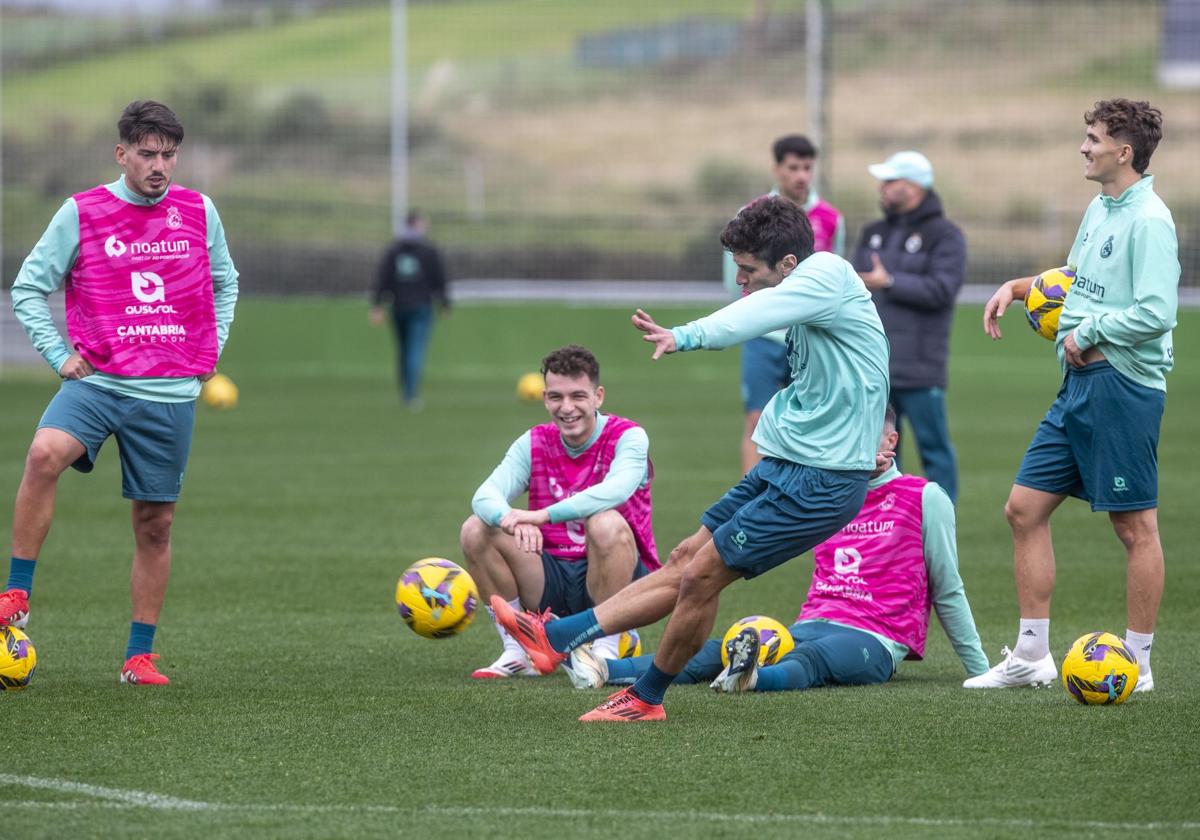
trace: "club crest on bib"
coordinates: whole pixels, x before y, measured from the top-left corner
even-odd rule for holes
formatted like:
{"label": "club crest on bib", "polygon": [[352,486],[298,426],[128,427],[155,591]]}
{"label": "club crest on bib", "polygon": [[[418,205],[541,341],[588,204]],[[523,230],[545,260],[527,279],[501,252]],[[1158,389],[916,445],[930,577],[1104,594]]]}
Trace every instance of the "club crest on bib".
{"label": "club crest on bib", "polygon": [[170,229],[177,230],[183,226],[183,221],[181,213],[174,205],[167,207],[167,217],[166,224]]}
{"label": "club crest on bib", "polygon": [[1108,258],[1113,253],[1113,248],[1114,236],[1110,235],[1103,244],[1100,251],[1100,256],[1103,258]]}

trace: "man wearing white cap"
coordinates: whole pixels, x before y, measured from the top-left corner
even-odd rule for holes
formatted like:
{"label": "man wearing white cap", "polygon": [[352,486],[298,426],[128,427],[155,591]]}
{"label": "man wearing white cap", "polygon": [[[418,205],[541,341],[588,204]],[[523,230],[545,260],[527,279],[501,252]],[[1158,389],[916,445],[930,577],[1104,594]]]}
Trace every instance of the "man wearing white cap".
{"label": "man wearing white cap", "polygon": [[890,402],[900,419],[908,417],[927,479],[937,482],[953,501],[957,499],[957,458],[950,439],[945,401],[949,340],[954,305],[965,276],[966,244],[961,230],[944,216],[939,196],[933,191],[934,175],[930,161],[917,151],[901,151],[867,169],[879,181],[883,218],[863,228],[852,261],[872,296],[891,345],[890,378]]}

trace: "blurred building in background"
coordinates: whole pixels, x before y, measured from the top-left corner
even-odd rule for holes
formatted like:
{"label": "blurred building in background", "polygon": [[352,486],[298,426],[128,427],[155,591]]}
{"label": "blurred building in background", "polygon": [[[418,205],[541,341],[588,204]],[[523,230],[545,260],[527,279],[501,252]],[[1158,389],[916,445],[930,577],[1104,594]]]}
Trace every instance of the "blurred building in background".
{"label": "blurred building in background", "polygon": [[[782,133],[808,130],[805,0],[408,0],[406,14],[409,203],[429,213],[455,278],[718,280],[717,230],[741,204],[771,186],[765,163],[771,141]],[[391,3],[242,0],[1,0],[3,287],[65,196],[117,176],[111,153],[118,111],[133,98],[159,98],[177,110],[188,132],[176,180],[214,196],[247,293],[362,294],[391,225]],[[969,282],[990,284],[1062,263],[1094,186],[1081,177],[1082,115],[1095,99],[1119,96],[1151,100],[1165,112],[1166,136],[1151,166],[1157,189],[1176,215],[1187,286],[1200,284],[1200,96],[1197,92],[1199,0],[836,0],[827,3],[827,122],[821,161],[829,198],[846,213],[850,236],[877,213],[877,186],[865,167],[899,149],[918,148],[933,160],[944,205],[969,236]]]}

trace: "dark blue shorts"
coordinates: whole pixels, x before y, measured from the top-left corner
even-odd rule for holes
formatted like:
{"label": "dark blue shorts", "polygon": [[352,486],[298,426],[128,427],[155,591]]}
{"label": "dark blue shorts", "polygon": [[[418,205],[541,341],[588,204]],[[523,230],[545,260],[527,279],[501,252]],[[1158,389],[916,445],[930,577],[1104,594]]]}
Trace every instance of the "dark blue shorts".
{"label": "dark blue shorts", "polygon": [[1035,432],[1016,475],[1015,484],[1058,495],[1072,495],[1089,502],[1093,511],[1117,511],[1150,509],[1158,506],[1157,446],[1166,393],[1136,383],[1102,360],[1078,369],[1069,369],[1056,399]]}
{"label": "dark blue shorts", "polygon": [[741,357],[742,396],[745,412],[762,411],[773,395],[792,380],[785,344],[770,339],[758,337],[743,343]]}
{"label": "dark blue shorts", "polygon": [[[541,602],[538,607],[539,611],[550,609],[555,615],[564,616],[582,612],[595,606],[586,586],[586,579],[588,564],[586,560],[568,560],[543,552],[542,557],[544,576],[544,588]],[[645,576],[649,571],[640,560],[635,565],[631,581]]]}
{"label": "dark blue shorts", "polygon": [[194,423],[195,402],[157,402],[123,395],[81,380],[66,380],[48,406],[37,426],[65,431],[85,446],[86,452],[71,466],[84,473],[92,471],[102,445],[111,436],[116,436],[122,468],[122,489],[124,498],[146,501],[175,502],[180,493],[189,453]]}
{"label": "dark blue shorts", "polygon": [[856,516],[865,500],[869,471],[835,471],[806,466],[774,458],[764,458],[735,486],[703,514],[700,522],[713,533],[713,542],[724,563],[747,578],[755,577],[809,550],[834,534]]}

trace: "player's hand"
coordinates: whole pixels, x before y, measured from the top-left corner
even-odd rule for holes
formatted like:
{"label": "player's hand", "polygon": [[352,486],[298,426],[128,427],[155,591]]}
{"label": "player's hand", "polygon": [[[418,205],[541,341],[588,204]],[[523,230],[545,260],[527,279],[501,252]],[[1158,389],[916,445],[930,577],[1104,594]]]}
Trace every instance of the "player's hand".
{"label": "player's hand", "polygon": [[997,321],[1004,313],[1007,308],[1014,301],[1013,286],[1013,280],[1002,284],[985,305],[983,316],[983,331],[994,340],[1002,339],[1002,334]]}
{"label": "player's hand", "polygon": [[214,369],[204,374],[198,376],[198,380],[202,383],[207,382],[213,378],[216,375],[217,371],[214,367]]}
{"label": "player's hand", "polygon": [[385,314],[383,308],[378,306],[373,306],[369,309],[368,316],[368,320],[371,326],[377,327],[383,324],[385,319]]}
{"label": "player's hand", "polygon": [[533,511],[513,508],[500,519],[500,527],[510,534],[517,525],[522,524],[540,525],[549,522],[549,514],[547,509]]}
{"label": "player's hand", "polygon": [[893,283],[891,275],[881,261],[877,253],[871,252],[872,268],[870,272],[858,272],[868,290],[875,290],[889,288]]}
{"label": "player's hand", "polygon": [[669,329],[659,326],[649,315],[639,308],[632,317],[632,322],[637,329],[645,333],[643,340],[651,342],[656,346],[651,360],[658,360],[662,355],[676,352],[677,347],[673,333]]}
{"label": "player's hand", "polygon": [[532,554],[541,555],[543,541],[542,532],[538,526],[523,523],[515,526],[513,534],[518,550]]}
{"label": "player's hand", "polygon": [[1063,342],[1064,357],[1067,363],[1073,367],[1078,368],[1082,368],[1085,364],[1082,351],[1075,340],[1073,331],[1068,333]]}
{"label": "player's hand", "polygon": [[889,468],[894,461],[896,453],[890,450],[876,452],[875,459],[875,470],[885,470]]}
{"label": "player's hand", "polygon": [[68,359],[59,370],[59,374],[63,379],[76,380],[82,379],[95,373],[93,366],[76,351]]}

